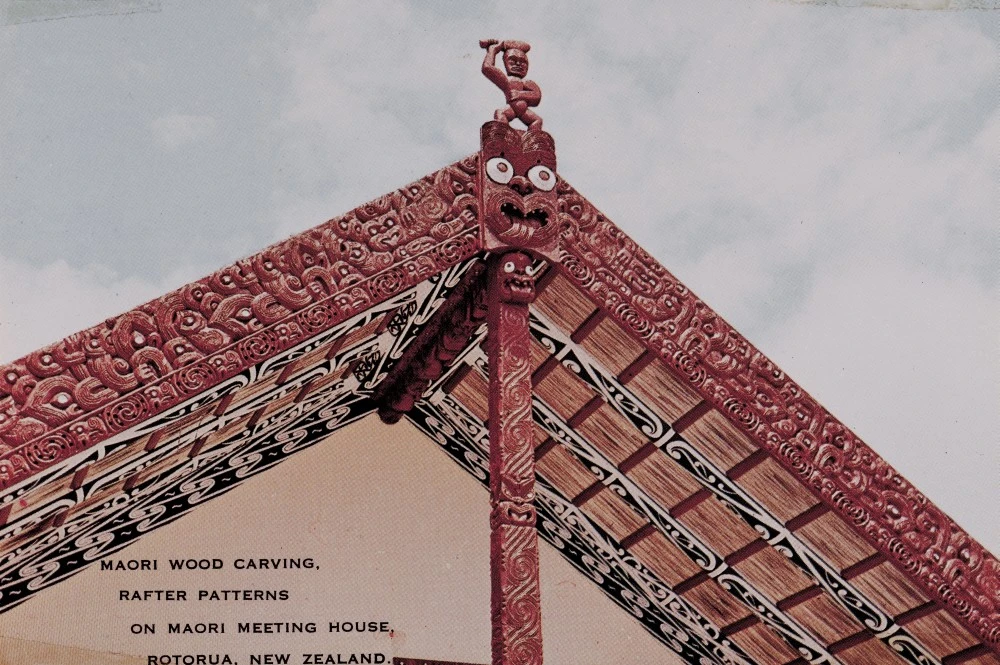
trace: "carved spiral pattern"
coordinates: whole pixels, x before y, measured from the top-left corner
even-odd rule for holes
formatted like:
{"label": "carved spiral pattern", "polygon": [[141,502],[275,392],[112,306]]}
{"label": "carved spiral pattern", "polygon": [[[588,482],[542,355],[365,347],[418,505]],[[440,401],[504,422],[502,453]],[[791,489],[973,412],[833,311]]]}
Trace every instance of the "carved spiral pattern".
{"label": "carved spiral pattern", "polygon": [[140,393],[136,393],[108,407],[103,414],[104,420],[112,428],[119,431],[139,422],[149,415],[148,403],[144,395]]}
{"label": "carved spiral pattern", "polygon": [[175,383],[181,391],[187,394],[195,394],[203,391],[208,387],[214,385],[217,381],[217,374],[211,365],[205,362],[201,362],[191,366],[183,368],[177,372]]}
{"label": "carved spiral pattern", "polygon": [[995,558],[754,347],[563,180],[558,185],[562,223],[559,253],[561,270],[604,309],[686,379],[701,396],[751,436],[825,502],[854,525],[861,536],[904,569],[927,593],[938,599],[987,643],[1000,646],[1000,562]]}
{"label": "carved spiral pattern", "polygon": [[[524,526],[501,525],[492,532],[492,558],[497,569],[494,579],[494,612],[493,636],[494,662],[501,662],[513,665],[541,665],[542,659],[541,620],[538,572],[537,532],[533,524]],[[498,649],[503,655],[500,661],[496,659]]]}
{"label": "carved spiral pattern", "polygon": [[534,296],[534,279],[528,272],[530,258],[517,251],[490,258],[487,270],[487,309],[489,364],[491,375],[489,401],[491,517],[491,560],[493,635],[493,662],[514,665],[540,665],[542,661],[541,613],[539,592],[537,532],[535,528],[534,489],[535,478],[531,403],[530,342],[528,303]]}
{"label": "carved spiral pattern", "polygon": [[56,434],[34,442],[26,448],[25,455],[28,461],[33,465],[40,466],[59,458],[64,451],[72,447],[72,442],[65,436]]}
{"label": "carved spiral pattern", "polygon": [[[720,635],[719,631],[680,596],[676,595],[651,572],[626,553],[598,526],[545,482],[544,478],[538,477],[535,505],[538,513],[538,533],[586,577],[596,583],[609,598],[638,620],[643,627],[669,648],[681,655],[684,661],[706,665],[745,665],[752,662],[732,641]],[[422,400],[409,416],[417,427],[421,429],[465,470],[488,485],[487,436],[484,426],[449,395],[443,392],[436,392],[433,400]]]}
{"label": "carved spiral pattern", "polygon": [[[23,454],[16,450],[57,430],[72,441],[63,451],[92,445],[199,392],[355,314],[472,256],[479,250],[475,190],[476,158],[472,156],[334,219],[115,318],[0,367],[0,488],[8,488],[67,455]],[[151,397],[147,389],[158,386],[160,391]]]}

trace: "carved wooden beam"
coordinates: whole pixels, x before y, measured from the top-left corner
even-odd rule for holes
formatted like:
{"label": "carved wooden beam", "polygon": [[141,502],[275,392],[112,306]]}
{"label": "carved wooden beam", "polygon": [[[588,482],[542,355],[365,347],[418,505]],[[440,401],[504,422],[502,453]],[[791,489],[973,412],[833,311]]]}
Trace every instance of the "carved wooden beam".
{"label": "carved wooden beam", "polygon": [[531,256],[519,250],[491,257],[488,268],[488,324],[490,480],[492,663],[496,665],[540,665],[542,661],[541,617],[534,484],[533,422],[531,409],[530,334],[528,324],[528,307],[535,295]]}
{"label": "carved wooden beam", "polygon": [[477,262],[467,271],[446,302],[426,325],[383,381],[374,398],[379,405],[378,414],[383,422],[390,424],[398,422],[403,415],[411,410],[432,381],[436,380],[467,345],[486,318],[485,285],[483,277],[485,266]]}
{"label": "carved wooden beam", "polygon": [[0,490],[11,488],[31,477],[193,398],[251,367],[305,341],[476,254],[479,250],[475,190],[478,157],[472,156],[311,229],[157,299],[0,367]]}
{"label": "carved wooden beam", "polygon": [[932,597],[936,598],[990,647],[1000,654],[1000,562],[776,365],[565,181],[560,180],[557,189],[561,222],[557,265],[561,272],[609,316],[680,375],[691,388],[778,461],[859,534]]}

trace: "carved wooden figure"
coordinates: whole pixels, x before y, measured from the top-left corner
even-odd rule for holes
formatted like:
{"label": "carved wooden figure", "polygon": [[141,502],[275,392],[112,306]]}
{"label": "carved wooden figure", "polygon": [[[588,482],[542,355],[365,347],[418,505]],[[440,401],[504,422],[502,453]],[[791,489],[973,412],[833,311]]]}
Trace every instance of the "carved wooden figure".
{"label": "carved wooden figure", "polygon": [[488,268],[488,325],[490,480],[492,661],[494,665],[537,665],[542,662],[541,613],[539,592],[538,547],[534,493],[535,482],[530,355],[531,339],[528,324],[528,307],[535,295],[531,256],[519,251],[510,251],[491,258]]}
{"label": "carved wooden figure", "polygon": [[[527,54],[531,46],[523,41],[486,39],[480,41],[480,47],[487,49],[482,68],[483,74],[503,91],[508,105],[496,111],[495,120],[508,123],[516,118],[521,120],[529,129],[542,130],[542,119],[529,108],[538,105],[541,99],[541,92],[539,87],[534,81],[524,80],[529,66]],[[499,53],[503,54],[502,58],[506,74],[496,66],[496,58]]]}

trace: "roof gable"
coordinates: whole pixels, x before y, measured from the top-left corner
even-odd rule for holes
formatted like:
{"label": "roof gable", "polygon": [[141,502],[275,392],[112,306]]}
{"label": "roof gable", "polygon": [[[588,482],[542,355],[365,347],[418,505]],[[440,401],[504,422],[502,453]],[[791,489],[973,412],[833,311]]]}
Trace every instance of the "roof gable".
{"label": "roof gable", "polygon": [[[615,558],[616,582],[606,575],[602,584],[614,598],[646,598],[650,630],[666,641],[662,625],[672,625],[702,645],[684,657],[747,663],[777,632],[780,646],[818,663],[878,641],[913,662],[936,662],[959,653],[974,655],[997,640],[997,561],[570,186],[560,180],[558,261],[543,280],[559,297],[539,304],[533,330],[540,346],[535,420],[548,432],[539,444],[541,513],[564,529],[541,534],[562,543],[573,532],[578,567],[594,578],[590,563]],[[456,289],[481,252],[472,157],[177,291],[3,368],[2,473],[6,547],[21,547],[11,566],[61,559],[61,570],[40,580],[19,579],[3,596],[12,604],[94,560],[41,547],[49,533],[67,534],[122,493],[137,505],[190,471],[210,476],[235,445],[265,445],[283,415],[315,407],[312,417],[335,410],[342,425],[378,407],[378,385],[406,362],[408,347]],[[437,376],[421,376],[412,419],[441,444],[441,434],[428,427],[428,415],[464,434],[444,447],[481,480],[485,427],[473,404],[484,389],[464,382],[483,370],[479,331]],[[893,609],[884,594],[891,572],[861,581],[888,560],[926,599]],[[711,513],[717,498],[751,529],[742,542],[735,525],[721,542],[697,528],[719,529],[728,513]],[[950,611],[977,637],[941,642],[939,628],[907,629],[905,625],[948,625]],[[777,578],[807,580],[798,586],[769,587],[767,573],[783,562],[768,555],[775,547],[795,564]],[[180,501],[168,491],[170,520],[198,502]],[[843,629],[820,635],[834,615],[846,617]],[[657,569],[680,571],[695,564],[690,574],[675,580]],[[819,606],[829,596],[841,600],[841,609]],[[823,547],[831,533],[845,546]],[[391,345],[376,356],[359,350]],[[225,492],[236,477],[212,485]]]}

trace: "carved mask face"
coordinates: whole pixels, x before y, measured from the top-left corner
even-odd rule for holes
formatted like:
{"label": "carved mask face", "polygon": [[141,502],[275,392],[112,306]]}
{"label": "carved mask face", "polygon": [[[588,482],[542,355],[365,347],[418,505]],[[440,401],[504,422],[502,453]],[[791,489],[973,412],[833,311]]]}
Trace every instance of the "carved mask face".
{"label": "carved mask face", "polygon": [[510,252],[504,256],[503,262],[500,267],[501,272],[500,277],[502,294],[505,299],[512,302],[529,303],[533,301],[535,284],[532,265],[533,261],[529,255],[519,252]]}
{"label": "carved mask face", "polygon": [[528,69],[528,62],[527,57],[524,52],[514,49],[507,49],[504,54],[503,61],[508,75],[518,78],[523,78],[527,75]]}
{"label": "carved mask face", "polygon": [[518,131],[505,122],[492,121],[485,124],[481,130],[480,168],[483,197],[483,216],[486,228],[498,245],[516,248],[541,250],[554,244],[557,231],[556,163],[554,141],[549,134],[538,130]]}

